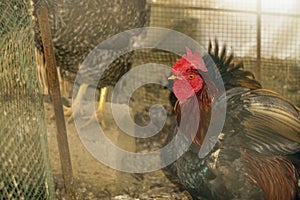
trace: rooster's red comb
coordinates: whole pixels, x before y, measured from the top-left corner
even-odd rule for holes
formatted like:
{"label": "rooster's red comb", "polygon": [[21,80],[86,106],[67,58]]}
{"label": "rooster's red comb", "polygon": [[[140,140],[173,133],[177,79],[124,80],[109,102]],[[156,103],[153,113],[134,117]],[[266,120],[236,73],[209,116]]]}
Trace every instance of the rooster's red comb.
{"label": "rooster's red comb", "polygon": [[206,72],[208,71],[206,66],[199,52],[197,51],[194,52],[194,55],[191,50],[191,48],[190,50],[187,46],[186,49],[187,54],[185,54],[181,57],[185,59],[189,62],[189,63],[197,69],[203,71],[201,72]]}

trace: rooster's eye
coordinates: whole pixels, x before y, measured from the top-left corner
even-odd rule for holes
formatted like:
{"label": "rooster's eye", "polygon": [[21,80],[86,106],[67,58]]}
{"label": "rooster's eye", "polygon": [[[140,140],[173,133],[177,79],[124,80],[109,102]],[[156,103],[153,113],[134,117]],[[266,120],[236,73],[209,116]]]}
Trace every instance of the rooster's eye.
{"label": "rooster's eye", "polygon": [[194,77],[193,73],[192,75],[191,73],[188,77],[189,79],[193,79]]}

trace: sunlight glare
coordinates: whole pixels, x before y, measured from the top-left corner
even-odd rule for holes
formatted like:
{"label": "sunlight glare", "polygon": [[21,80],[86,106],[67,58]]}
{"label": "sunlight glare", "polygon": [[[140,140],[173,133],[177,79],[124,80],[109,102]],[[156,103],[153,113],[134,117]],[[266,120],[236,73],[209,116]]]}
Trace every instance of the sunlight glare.
{"label": "sunlight glare", "polygon": [[294,8],[295,10],[296,1],[298,0],[262,0],[262,11],[265,12],[274,12],[287,13],[293,11]]}

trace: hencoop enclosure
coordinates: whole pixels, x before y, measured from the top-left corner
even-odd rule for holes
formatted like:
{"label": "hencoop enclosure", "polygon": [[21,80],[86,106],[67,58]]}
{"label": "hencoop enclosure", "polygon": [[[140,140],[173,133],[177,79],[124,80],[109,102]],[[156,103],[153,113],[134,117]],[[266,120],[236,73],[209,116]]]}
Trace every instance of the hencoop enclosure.
{"label": "hencoop enclosure", "polygon": [[[55,175],[56,196],[59,200],[64,195],[60,190],[60,167],[54,132],[54,123],[50,115],[54,115],[47,102],[45,105],[48,135],[48,144],[46,140],[46,129],[44,117],[44,105],[40,93],[36,71],[33,31],[35,25],[32,20],[32,1],[20,0],[0,2],[1,20],[1,36],[0,43],[1,49],[0,76],[1,116],[0,147],[0,199],[53,199],[55,195],[51,171],[49,167],[48,145],[50,146],[50,156],[52,171]],[[300,2],[296,0],[255,0],[251,1],[233,0],[208,0],[204,1],[194,0],[181,1],[177,0],[148,0],[146,8],[149,15],[148,22],[150,26],[167,28],[181,32],[189,36],[206,48],[209,40],[218,39],[220,45],[226,44],[230,51],[233,51],[237,61],[243,61],[246,69],[252,71],[265,88],[271,89],[281,94],[300,106]],[[138,174],[133,175],[116,171],[108,168],[94,160],[84,148],[80,142],[73,124],[68,124],[68,130],[69,142],[74,173],[76,191],[83,194],[78,195],[77,199],[153,199],[157,198],[166,199],[185,198],[181,194],[181,189],[171,183],[159,172],[153,172],[142,175]],[[137,89],[131,98],[135,100],[130,102],[133,117],[138,125],[146,125],[149,121],[148,111],[153,104],[159,104],[164,106],[171,116],[172,110],[168,97],[170,92],[162,86],[150,84]],[[108,135],[118,144],[121,140],[124,149],[131,151],[147,152],[162,147],[161,142],[165,137],[173,118],[169,116],[165,127],[158,135],[148,139],[133,139],[122,135],[116,127],[108,131]],[[145,49],[136,51],[133,56],[133,67],[148,63],[157,63],[166,65],[171,67],[179,57],[171,53],[158,50]],[[149,68],[149,72],[137,76],[132,82],[152,76],[156,73],[164,73],[167,78],[167,72],[156,72]],[[59,13],[64,11],[64,5],[71,5],[72,0],[59,1],[61,6],[57,7]],[[162,41],[169,35],[157,35],[153,40]],[[115,126],[112,119],[108,116],[105,120],[110,127]],[[114,8],[114,4],[118,5],[119,1],[113,1],[108,5]],[[105,33],[108,37],[116,33]]]}

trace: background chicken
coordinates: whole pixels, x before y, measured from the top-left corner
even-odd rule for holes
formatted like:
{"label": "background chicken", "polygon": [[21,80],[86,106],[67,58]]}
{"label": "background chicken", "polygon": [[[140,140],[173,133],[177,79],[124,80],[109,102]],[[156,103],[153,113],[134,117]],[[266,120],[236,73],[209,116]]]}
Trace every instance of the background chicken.
{"label": "background chicken", "polygon": [[[103,41],[118,33],[131,29],[146,26],[148,21],[148,13],[145,0],[135,0],[131,1],[121,0],[91,0],[87,1],[73,0],[61,1],[56,0],[52,1],[43,1],[48,8],[54,47],[57,64],[60,67],[63,78],[72,82],[74,81],[80,65],[91,51],[99,44]],[[95,87],[102,88],[106,86],[113,86],[123,74],[130,70],[131,64],[132,52],[127,53],[117,59],[104,71],[103,67],[107,64],[116,52],[103,49],[103,52],[99,52],[95,61],[99,62],[99,65],[94,65],[94,68],[86,68],[86,70],[81,70],[81,74],[78,75],[77,81],[75,86],[76,90],[74,96],[76,96],[75,103],[81,99],[88,87]],[[128,48],[136,42],[135,40],[142,33],[138,33],[130,36],[123,41],[115,41],[111,46],[116,45],[121,48]],[[36,25],[36,45],[38,50],[38,54],[41,54],[39,60],[40,65],[44,65],[42,52],[43,48],[39,31]],[[47,87],[47,81],[43,72],[40,72],[41,81]],[[40,6],[43,0],[34,0],[35,7]],[[95,80],[99,80],[98,85],[92,84]],[[63,93],[66,93],[63,85]],[[102,73],[102,77],[98,76]]]}
{"label": "background chicken", "polygon": [[[225,46],[219,55],[219,43],[215,42],[214,52],[210,41],[208,51],[221,74],[226,91],[227,112],[224,126],[213,149],[203,158],[199,158],[199,150],[203,143],[209,123],[218,123],[217,119],[211,118],[211,111],[213,106],[218,106],[218,102],[213,98],[219,95],[217,90],[208,90],[208,86],[213,87],[213,83],[203,81],[203,77],[206,76],[205,67],[210,65],[201,65],[201,57],[198,63],[188,57],[182,58],[174,65],[172,70],[174,82],[173,91],[180,101],[175,107],[180,134],[176,135],[176,139],[193,140],[193,144],[188,149],[177,161],[167,167],[167,175],[175,175],[195,199],[299,199],[298,192],[300,137],[300,110],[290,102],[274,92],[262,89],[260,84],[255,80],[253,74],[242,69],[243,63],[233,64],[233,54],[227,56]],[[191,115],[194,110],[190,110],[199,106],[199,126],[197,132],[189,132],[195,120],[185,116],[192,123],[180,124],[183,108]],[[187,87],[183,87],[184,79],[192,86],[192,92],[186,91]],[[175,136],[178,130],[177,126],[170,135],[169,140]],[[195,94],[198,101],[192,100]],[[204,61],[209,60],[205,54]],[[181,145],[187,145],[183,141]]]}

